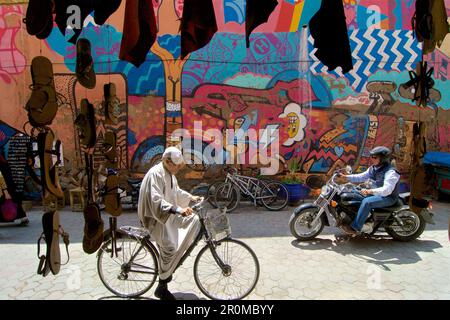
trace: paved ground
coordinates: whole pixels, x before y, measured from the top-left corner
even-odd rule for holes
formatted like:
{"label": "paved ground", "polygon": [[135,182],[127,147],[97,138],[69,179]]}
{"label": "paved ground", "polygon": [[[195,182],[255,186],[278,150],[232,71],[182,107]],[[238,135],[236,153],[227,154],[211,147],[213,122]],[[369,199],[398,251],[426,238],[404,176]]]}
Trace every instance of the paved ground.
{"label": "paved ground", "polygon": [[[450,255],[448,233],[448,224],[450,213],[450,204],[434,203],[437,225],[429,226],[419,240],[409,243],[399,243],[386,238],[380,239],[354,239],[341,243],[335,242],[335,234],[342,235],[341,231],[328,228],[314,241],[299,243],[293,239],[287,226],[291,210],[276,213],[268,212],[248,206],[240,209],[239,214],[232,214],[233,237],[240,238],[253,248],[259,258],[261,269],[260,281],[249,299],[450,299]],[[69,264],[63,267],[57,276],[50,275],[45,278],[36,274],[38,261],[36,241],[41,231],[41,211],[35,209],[29,213],[30,223],[27,227],[0,227],[0,256],[2,261],[0,271],[0,299],[115,299],[103,285],[97,275],[95,255],[88,255],[83,252],[81,245],[83,222],[81,213],[61,211],[61,220],[64,227],[71,235],[70,253],[71,257]],[[193,258],[189,258],[176,274],[170,287],[179,299],[206,299],[196,287],[192,274]],[[129,212],[119,217],[119,225],[137,225],[136,213]],[[143,298],[154,299],[152,288]]]}

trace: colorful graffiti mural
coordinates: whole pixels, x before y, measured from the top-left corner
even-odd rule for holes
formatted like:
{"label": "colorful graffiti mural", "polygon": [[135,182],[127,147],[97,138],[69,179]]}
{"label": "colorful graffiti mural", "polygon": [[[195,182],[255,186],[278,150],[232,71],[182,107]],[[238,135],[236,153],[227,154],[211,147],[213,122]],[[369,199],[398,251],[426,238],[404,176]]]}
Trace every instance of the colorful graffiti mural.
{"label": "colorful graffiti mural", "polygon": [[[281,0],[267,23],[258,27],[252,35],[249,50],[245,46],[245,0],[213,0],[219,31],[208,45],[181,61],[178,26],[183,4],[181,0],[154,0],[159,28],[158,38],[140,69],[118,59],[123,25],[124,2],[104,26],[96,26],[91,16],[85,20],[82,36],[91,40],[98,84],[94,91],[81,88],[74,76],[76,52],[74,46],[67,42],[70,32],[64,38],[56,27],[46,41],[39,41],[27,35],[22,20],[27,5],[1,4],[0,10],[0,118],[2,127],[0,143],[20,129],[27,118],[23,107],[29,93],[29,63],[38,54],[49,56],[54,63],[55,79],[61,105],[53,126],[64,147],[64,155],[73,162],[81,164],[81,150],[73,123],[80,99],[87,97],[96,107],[99,139],[96,153],[97,165],[101,160],[101,145],[105,127],[102,107],[103,83],[116,82],[121,106],[120,123],[112,129],[118,133],[121,162],[120,168],[143,173],[160,158],[162,152],[169,143],[171,133],[180,128],[193,130],[195,121],[201,121],[204,129],[240,129],[244,136],[235,137],[235,146],[223,149],[223,158],[235,154],[246,158],[253,142],[245,139],[245,133],[252,129],[259,130],[280,129],[278,141],[266,140],[262,146],[267,149],[272,143],[279,143],[280,149],[277,158],[283,170],[292,160],[300,163],[300,171],[311,186],[317,186],[319,177],[326,175],[337,166],[349,164],[363,170],[368,164],[368,150],[379,143],[391,147],[397,156],[397,165],[404,174],[409,170],[410,137],[413,122],[424,120],[429,122],[430,149],[450,151],[450,101],[448,80],[450,55],[448,44],[426,58],[434,68],[435,88],[439,95],[428,108],[420,109],[398,92],[399,85],[408,80],[408,73],[421,59],[421,47],[411,31],[410,18],[414,11],[414,0],[343,0],[355,69],[344,75],[338,70],[331,72],[314,56],[313,40],[304,27],[319,8],[321,2],[316,0]],[[205,149],[212,141],[204,136],[195,137]]]}

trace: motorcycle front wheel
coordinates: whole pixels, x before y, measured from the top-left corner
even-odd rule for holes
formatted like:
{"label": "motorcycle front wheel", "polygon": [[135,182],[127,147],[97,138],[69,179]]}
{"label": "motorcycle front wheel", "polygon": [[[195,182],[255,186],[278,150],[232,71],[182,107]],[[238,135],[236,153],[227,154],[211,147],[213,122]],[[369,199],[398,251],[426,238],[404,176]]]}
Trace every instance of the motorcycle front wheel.
{"label": "motorcycle front wheel", "polygon": [[315,226],[311,225],[314,220],[319,212],[319,208],[306,208],[301,211],[297,213],[292,214],[289,222],[290,230],[293,236],[300,241],[304,241],[311,240],[321,233],[324,227],[323,219],[319,219]]}
{"label": "motorcycle front wheel", "polygon": [[396,240],[405,242],[414,240],[418,238],[423,232],[426,226],[426,222],[424,218],[420,215],[415,214],[412,210],[407,209],[400,211],[396,214],[397,218],[401,219],[403,226],[399,224],[397,220],[393,219],[392,223],[390,225],[386,225],[385,228],[386,232]]}

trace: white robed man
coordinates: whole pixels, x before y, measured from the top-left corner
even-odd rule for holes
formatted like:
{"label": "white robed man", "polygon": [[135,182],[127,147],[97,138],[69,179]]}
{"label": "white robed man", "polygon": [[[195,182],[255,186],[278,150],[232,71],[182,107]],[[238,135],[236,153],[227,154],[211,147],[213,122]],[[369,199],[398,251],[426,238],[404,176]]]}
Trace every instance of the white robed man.
{"label": "white robed man", "polygon": [[160,252],[159,267],[159,283],[154,295],[161,300],[175,300],[174,296],[168,289],[168,284],[172,279],[172,275],[183,254],[192,243],[200,230],[200,223],[198,217],[189,206],[191,201],[198,201],[201,197],[194,196],[180,188],[175,175],[186,165],[181,151],[175,147],[168,147],[163,154],[161,162],[150,169],[144,177],[140,190],[138,206],[138,215],[141,222],[150,232],[152,240],[156,242]]}

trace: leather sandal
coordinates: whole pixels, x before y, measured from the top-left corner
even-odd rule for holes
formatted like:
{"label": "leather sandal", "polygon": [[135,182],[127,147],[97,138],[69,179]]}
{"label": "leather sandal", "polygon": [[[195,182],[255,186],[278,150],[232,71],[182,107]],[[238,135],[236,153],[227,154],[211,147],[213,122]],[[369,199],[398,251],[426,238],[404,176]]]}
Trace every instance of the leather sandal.
{"label": "leather sandal", "polygon": [[53,22],[52,11],[53,4],[51,0],[30,0],[27,7],[26,16],[23,21],[26,26],[27,33],[33,36],[43,33],[47,27],[49,21]]}
{"label": "leather sandal", "polygon": [[119,186],[118,187],[119,177],[115,174],[108,174],[105,187],[104,194],[105,211],[113,216],[119,216],[122,212],[122,208],[120,198],[120,196],[118,192]]}
{"label": "leather sandal", "polygon": [[80,142],[87,148],[92,148],[95,146],[97,137],[96,136],[96,122],[94,106],[86,99],[81,99],[81,111],[75,120],[75,124],[78,129],[79,133]]}
{"label": "leather sandal", "polygon": [[103,104],[105,113],[105,124],[114,125],[118,124],[121,111],[120,102],[116,95],[116,87],[114,83],[104,84],[104,99],[105,99]]}
{"label": "leather sandal", "polygon": [[[59,273],[61,265],[67,264],[70,259],[68,248],[69,244],[69,236],[60,225],[59,211],[49,211],[43,214],[42,221],[43,231],[38,240],[38,252],[39,264],[37,273],[44,276],[44,277],[48,275],[50,271],[55,275]],[[66,263],[62,264],[59,243],[59,235],[62,235],[66,249],[67,259]],[[46,243],[46,255],[40,255],[40,242],[44,239]]]}
{"label": "leather sandal", "polygon": [[115,169],[117,169],[118,164],[117,153],[117,144],[116,146],[117,140],[116,133],[111,131],[107,131],[105,134],[104,143],[103,142],[104,152],[104,156],[105,156],[107,160],[105,164],[106,168]]}
{"label": "leather sandal", "polygon": [[86,88],[91,89],[95,88],[96,82],[96,76],[94,70],[94,66],[93,59],[91,53],[91,44],[88,40],[84,38],[80,38],[77,42],[76,49],[77,49],[76,70],[76,75],[77,79],[82,86]]}
{"label": "leather sandal", "polygon": [[56,115],[58,110],[57,97],[54,81],[52,63],[45,57],[39,56],[32,59],[31,70],[31,75],[33,83],[30,87],[32,91],[31,95],[26,104],[26,108],[30,124],[34,127],[43,127],[51,124]]}
{"label": "leather sandal", "polygon": [[[65,197],[59,182],[59,177],[57,171],[57,167],[60,161],[60,155],[59,150],[54,151],[53,148],[54,134],[50,131],[46,131],[48,132],[43,132],[38,135],[38,148],[40,160],[41,176],[41,180],[44,192],[44,199],[48,193],[49,193],[58,198],[59,199]],[[53,155],[57,155],[58,160],[54,166],[53,164]],[[56,146],[59,148],[60,142],[57,142]]]}

